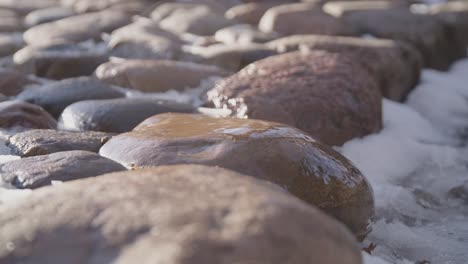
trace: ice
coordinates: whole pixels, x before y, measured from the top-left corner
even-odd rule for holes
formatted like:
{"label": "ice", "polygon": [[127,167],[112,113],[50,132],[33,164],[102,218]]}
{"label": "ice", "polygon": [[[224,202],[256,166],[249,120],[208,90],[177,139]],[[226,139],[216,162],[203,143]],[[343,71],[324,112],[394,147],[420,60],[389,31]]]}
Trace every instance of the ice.
{"label": "ice", "polygon": [[450,190],[461,185],[468,180],[468,150],[466,137],[468,130],[468,58],[455,64],[450,71],[443,73],[428,69],[423,72],[422,81],[408,97],[408,101],[404,104],[383,100],[383,114],[384,128],[380,133],[349,141],[337,149],[354,163],[367,177],[374,190],[376,210],[376,222],[373,226],[373,230],[364,242],[363,246],[373,243],[377,245],[371,256],[364,253],[365,264],[398,263],[443,263],[460,264],[468,262],[468,201],[457,200],[449,195]]}

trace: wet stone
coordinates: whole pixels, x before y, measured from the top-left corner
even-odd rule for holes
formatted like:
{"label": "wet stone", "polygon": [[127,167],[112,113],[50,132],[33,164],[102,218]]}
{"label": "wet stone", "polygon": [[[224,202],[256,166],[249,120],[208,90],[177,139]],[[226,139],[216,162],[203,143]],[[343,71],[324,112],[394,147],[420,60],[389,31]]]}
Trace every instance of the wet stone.
{"label": "wet stone", "polygon": [[389,99],[397,101],[403,101],[412,89],[418,84],[420,77],[422,65],[422,59],[418,51],[411,46],[403,42],[380,39],[369,39],[350,37],[346,37],[315,35],[294,35],[269,42],[267,45],[278,50],[280,52],[288,52],[301,49],[320,50],[343,53],[353,56],[355,61],[368,70],[372,76],[376,77],[383,96]]}
{"label": "wet stone", "polygon": [[273,182],[305,201],[318,207],[347,225],[359,238],[363,238],[370,230],[369,224],[372,220],[374,215],[373,192],[365,177],[345,158],[330,148],[316,141],[301,131],[282,124],[256,120],[229,118],[213,118],[200,115],[178,114],[161,114],[147,119],[132,131],[112,138],[101,148],[100,154],[130,168],[151,167],[176,164],[200,164],[221,167]]}
{"label": "wet stone", "polygon": [[122,12],[108,11],[103,11],[101,12],[89,13],[70,17],[32,27],[24,33],[24,38],[26,43],[35,45],[59,42],[71,42],[75,43],[92,39],[99,39],[102,33],[108,32],[132,22],[130,16]]}
{"label": "wet stone", "polygon": [[97,153],[102,146],[113,134],[98,132],[75,132],[39,129],[19,133],[9,138],[6,144],[10,148],[13,155],[24,157],[43,155],[64,151],[81,150],[93,152]]}
{"label": "wet stone", "polygon": [[196,110],[190,105],[157,99],[125,98],[126,99],[98,100],[83,101],[71,105],[64,110],[59,120],[59,127],[62,129],[76,131],[96,131],[122,133],[130,131],[141,122],[147,118],[157,114],[171,112],[191,113]]}
{"label": "wet stone", "polygon": [[59,117],[63,110],[68,106],[76,102],[87,100],[100,99],[108,99],[124,97],[124,93],[112,86],[90,77],[80,77],[76,78],[68,79],[53,83],[44,85],[40,87],[24,91],[17,96],[17,99],[41,106],[55,117]]}
{"label": "wet stone", "polygon": [[108,60],[108,56],[107,51],[97,44],[90,47],[85,44],[80,45],[76,45],[68,43],[58,43],[56,44],[50,44],[43,46],[28,46],[20,50],[14,54],[13,58],[16,68],[21,71],[28,74],[34,74],[39,77],[58,80],[69,78],[91,75],[98,66]]}
{"label": "wet stone", "polygon": [[54,181],[68,181],[97,176],[102,174],[125,170],[125,168],[119,164],[100,156],[96,153],[84,151],[65,151],[51,154],[25,158],[18,160],[8,162],[0,165],[0,177],[4,185],[11,186],[20,189],[34,189],[49,185]]}
{"label": "wet stone", "polygon": [[339,19],[325,13],[321,10],[321,6],[315,3],[295,3],[276,6],[270,9],[264,14],[259,23],[259,29],[264,32],[276,32],[284,35],[305,34],[341,35],[353,35],[354,33],[351,27],[344,23]]}
{"label": "wet stone", "polygon": [[311,51],[309,52],[295,52],[274,56],[256,62],[246,67],[239,72],[219,82],[215,88],[208,92],[208,98],[218,108],[230,109],[233,116],[241,118],[251,118],[283,123],[296,127],[310,134],[321,141],[329,145],[341,145],[351,139],[378,132],[382,127],[381,104],[381,94],[375,78],[349,55],[344,53],[332,53],[324,51]]}
{"label": "wet stone", "polygon": [[20,101],[4,101],[0,103],[0,127],[5,128],[20,127],[34,129],[52,129],[56,128],[57,124],[56,120],[48,113],[44,109],[39,106],[32,104]]}
{"label": "wet stone", "polygon": [[227,76],[226,72],[217,67],[208,65],[185,62],[162,60],[126,60],[119,62],[108,62],[98,67],[96,71],[96,76],[104,82],[119,86],[135,89],[140,91],[153,93],[158,92],[162,92],[170,90],[177,90],[181,91],[190,88],[198,87],[202,81],[212,77]]}
{"label": "wet stone", "polygon": [[300,264],[316,261],[323,264],[362,264],[361,253],[353,238],[344,227],[318,210],[305,204],[267,183],[228,170],[192,165],[184,165],[115,173],[93,178],[65,183],[57,187],[47,187],[34,191],[28,199],[13,208],[0,208],[0,244],[5,245],[13,241],[15,249],[10,251],[5,247],[0,247],[0,262],[15,264],[25,263],[46,264],[78,263],[82,264],[103,263],[114,263],[128,264],[137,262],[146,263],[243,263]]}

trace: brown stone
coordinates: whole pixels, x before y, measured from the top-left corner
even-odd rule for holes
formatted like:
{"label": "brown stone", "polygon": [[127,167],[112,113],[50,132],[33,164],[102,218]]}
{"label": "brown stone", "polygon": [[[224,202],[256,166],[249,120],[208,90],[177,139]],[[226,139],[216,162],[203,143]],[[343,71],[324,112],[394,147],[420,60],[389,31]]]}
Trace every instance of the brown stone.
{"label": "brown stone", "polygon": [[288,52],[300,49],[323,50],[348,54],[354,57],[355,62],[360,63],[362,67],[368,69],[372,76],[376,77],[383,96],[389,99],[397,101],[403,101],[412,89],[418,84],[422,66],[422,59],[418,51],[411,46],[403,42],[389,40],[364,38],[312,35],[295,35],[275,40],[267,44],[268,46],[276,49],[280,52]]}
{"label": "brown stone", "polygon": [[17,71],[8,69],[0,69],[0,93],[1,93],[7,96],[14,96],[18,94],[23,91],[26,86],[36,84],[38,83],[27,76]]}
{"label": "brown stone", "polygon": [[24,46],[24,42],[22,38],[22,34],[16,33],[5,33],[0,35],[0,58],[2,57],[9,56],[13,54]]}
{"label": "brown stone", "polygon": [[177,114],[163,114],[147,119],[132,131],[112,138],[101,148],[100,154],[126,166],[135,168],[177,164],[200,164],[221,167],[273,182],[309,203],[315,205],[343,222],[361,239],[369,232],[369,226],[374,214],[374,210],[372,189],[362,174],[345,158],[336,152],[316,141],[306,134],[286,125],[256,120],[230,118],[218,119],[199,115]]}
{"label": "brown stone", "polygon": [[102,157],[95,153],[86,151],[78,151],[73,151],[59,152],[51,154],[25,158],[8,162],[0,165],[0,179],[4,183],[19,189],[34,189],[49,185],[54,181],[68,181],[101,175],[107,173],[126,170],[123,166],[108,159]]}
{"label": "brown stone", "polygon": [[208,96],[217,108],[226,108],[231,110],[234,117],[260,119],[288,124],[309,133],[316,138],[329,145],[340,145],[351,139],[377,132],[382,128],[381,105],[381,94],[374,77],[357,62],[354,57],[343,53],[333,53],[322,51],[313,51],[309,52],[294,52],[271,57],[251,64],[236,74],[223,80],[212,90],[208,92]]}
{"label": "brown stone", "polygon": [[122,12],[112,11],[104,11],[100,12],[90,13],[70,17],[32,27],[24,33],[24,39],[26,43],[35,45],[62,42],[79,42],[91,39],[99,39],[102,33],[111,31],[126,24],[130,23],[131,19],[129,15]]}
{"label": "brown stone", "polygon": [[39,106],[24,102],[20,101],[5,101],[0,103],[0,127],[3,128],[19,127],[37,129],[52,129],[56,128],[57,124],[56,120],[48,113],[44,109]]}
{"label": "brown stone", "polygon": [[305,34],[341,35],[352,35],[354,33],[350,27],[339,19],[324,13],[321,9],[320,5],[313,3],[295,3],[276,6],[270,9],[264,14],[259,23],[259,29],[265,32],[276,32],[284,35]]}
{"label": "brown stone", "polygon": [[65,151],[80,150],[93,152],[97,153],[104,143],[110,138],[112,134],[99,132],[75,132],[39,129],[35,130],[31,130],[17,134],[9,138],[6,144],[11,150],[12,154],[17,156],[26,157],[50,154]]}
{"label": "brown stone", "polygon": [[202,81],[214,76],[224,76],[228,74],[217,67],[187,62],[183,62],[163,60],[126,60],[121,62],[112,62],[106,63],[97,68],[96,72],[96,76],[104,82],[145,92],[164,92],[172,89],[177,90],[182,90],[199,86]]}
{"label": "brown stone", "polygon": [[57,187],[47,187],[34,191],[26,200],[11,208],[0,208],[0,244],[7,246],[0,247],[0,262],[12,264],[28,263],[43,264],[77,264],[108,263],[130,264],[139,263],[203,264],[208,263],[242,263],[297,264],[310,263],[333,264],[362,264],[361,253],[349,232],[341,225],[314,208],[309,206],[264,182],[226,170],[193,165],[185,165],[116,173],[88,179],[65,183]]}
{"label": "brown stone", "polygon": [[0,32],[13,32],[22,31],[24,28],[23,22],[21,17],[19,16],[13,11],[6,9],[1,9],[1,5],[0,8],[0,18],[1,16],[0,23]]}

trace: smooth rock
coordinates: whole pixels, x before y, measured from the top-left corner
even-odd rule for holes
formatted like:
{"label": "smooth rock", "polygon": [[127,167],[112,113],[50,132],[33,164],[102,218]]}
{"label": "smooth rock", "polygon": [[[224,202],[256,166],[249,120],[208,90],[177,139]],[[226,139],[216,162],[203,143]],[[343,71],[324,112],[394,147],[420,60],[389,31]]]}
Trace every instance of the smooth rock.
{"label": "smooth rock", "polygon": [[190,105],[156,99],[150,99],[134,98],[130,99],[97,100],[83,101],[71,105],[64,110],[59,120],[59,127],[62,129],[76,131],[96,131],[122,133],[130,131],[142,121],[149,117],[160,113],[173,112],[191,113],[196,110]]}
{"label": "smooth rock", "polygon": [[284,3],[284,1],[277,1],[269,0],[271,1],[255,2],[244,3],[236,5],[226,11],[225,16],[228,19],[243,23],[249,24],[257,26],[261,18],[267,10],[277,5]]}
{"label": "smooth rock", "polygon": [[50,154],[65,151],[80,150],[93,152],[97,153],[102,146],[113,134],[98,132],[74,132],[40,129],[19,133],[9,138],[6,144],[11,150],[12,154],[17,156],[26,157]]}
{"label": "smooth rock", "polygon": [[17,71],[8,69],[0,69],[0,93],[1,93],[7,96],[14,96],[23,91],[28,85],[33,85],[38,83],[29,77]]}
{"label": "smooth rock", "polygon": [[32,27],[24,33],[24,39],[26,43],[35,45],[62,42],[70,42],[75,43],[88,40],[94,40],[99,39],[102,33],[108,32],[132,22],[130,16],[122,12],[110,11],[103,11],[73,16],[52,22],[46,23]]}
{"label": "smooth rock", "polygon": [[232,24],[232,22],[225,18],[223,14],[208,5],[193,3],[164,3],[156,8],[151,15],[152,19],[159,22],[160,27],[164,29],[178,34],[185,33],[189,33],[199,35],[213,35],[217,30]]}
{"label": "smooth rock", "polygon": [[0,18],[1,16],[0,23],[0,32],[15,32],[22,31],[24,28],[23,21],[21,17],[19,16],[13,11],[6,9],[1,9],[1,5],[0,8]]}
{"label": "smooth rock", "polygon": [[238,44],[243,45],[247,45],[251,43],[262,43],[267,42],[279,37],[279,35],[273,32],[267,33],[259,31],[256,27],[246,24],[241,24],[237,25],[231,26],[218,30],[213,37],[218,41],[229,45]]}
{"label": "smooth rock", "polygon": [[332,53],[324,51],[313,51],[309,52],[294,52],[271,57],[254,63],[246,67],[239,72],[219,82],[215,88],[208,92],[208,99],[214,103],[216,108],[230,109],[234,117],[260,119],[288,124],[309,133],[314,137],[329,145],[341,145],[351,139],[365,136],[379,131],[382,126],[381,94],[375,78],[356,61],[354,57],[343,53]]}
{"label": "smooth rock", "polygon": [[20,33],[2,33],[4,34],[0,34],[0,57],[3,57],[13,55],[16,51],[20,49],[24,46],[24,42],[22,38],[22,34]]}
{"label": "smooth rock", "polygon": [[35,129],[52,129],[56,128],[57,124],[56,120],[48,113],[44,109],[39,106],[32,104],[20,101],[4,101],[0,103],[0,128],[6,128],[19,127]]}
{"label": "smooth rock", "polygon": [[327,11],[343,4],[340,16],[346,24],[353,26],[360,35],[368,34],[378,38],[382,38],[405,41],[411,44],[421,52],[424,62],[424,66],[441,70],[446,70],[452,62],[450,51],[450,44],[446,37],[446,28],[436,18],[426,15],[412,13],[406,8],[395,7],[391,8],[387,6],[367,8],[366,4],[362,4],[359,2],[332,2],[328,3],[323,7]]}
{"label": "smooth rock", "polygon": [[24,15],[33,11],[37,9],[41,9],[51,7],[55,5],[57,5],[57,0],[0,0],[0,8],[10,9],[11,10],[19,14]]}
{"label": "smooth rock", "polygon": [[51,154],[25,158],[18,160],[8,162],[0,165],[0,177],[4,184],[20,189],[34,189],[49,185],[54,181],[61,181],[63,182],[101,175],[107,173],[121,171],[126,169],[119,164],[100,156],[96,153],[84,151],[65,151]]}
{"label": "smooth rock", "polygon": [[58,80],[76,77],[91,75],[98,66],[108,60],[108,55],[106,50],[102,46],[85,44],[78,45],[62,43],[42,46],[28,46],[20,50],[14,54],[13,59],[17,69],[28,74],[33,74],[39,77]]}
{"label": "smooth rock", "polygon": [[339,19],[329,15],[323,12],[320,5],[313,3],[295,3],[276,6],[265,12],[259,23],[259,29],[264,32],[276,32],[283,35],[306,34],[339,35],[353,35],[354,31],[346,24]]}
{"label": "smooth rock", "polygon": [[101,80],[107,83],[123,87],[131,88],[145,92],[164,92],[172,89],[182,91],[189,88],[193,88],[199,86],[202,81],[211,77],[227,76],[226,72],[217,67],[200,64],[185,62],[162,60],[126,60],[121,62],[108,62],[98,67],[95,74]]}
{"label": "smooth rock", "polygon": [[24,20],[25,24],[29,27],[41,24],[55,21],[61,19],[76,15],[76,12],[72,9],[64,7],[49,7],[51,8],[40,9],[33,11],[26,16]]}
{"label": "smooth rock", "polygon": [[58,117],[66,107],[76,102],[87,100],[100,99],[108,99],[124,97],[124,93],[112,86],[93,78],[87,77],[82,77],[63,80],[50,84],[46,84],[40,87],[24,91],[17,96],[17,99],[41,106],[55,117]]}
{"label": "smooth rock", "polygon": [[14,207],[0,209],[0,244],[15,247],[0,247],[0,262],[12,264],[28,263],[43,264],[78,264],[111,263],[127,264],[142,263],[200,264],[205,263],[241,263],[298,264],[308,263],[335,264],[362,264],[361,252],[347,230],[341,225],[317,210],[264,182],[222,169],[190,165],[114,173],[94,178],[65,183],[58,187],[47,187],[34,191],[28,198]]}
{"label": "smooth rock", "polygon": [[221,167],[273,182],[305,201],[318,207],[343,222],[360,238],[364,237],[370,230],[369,224],[374,216],[373,194],[370,186],[363,175],[345,158],[330,148],[323,145],[301,131],[286,125],[255,120],[229,118],[219,119],[200,115],[178,114],[162,114],[147,119],[132,131],[112,138],[100,149],[100,154],[122,164],[127,167],[134,168],[178,164],[200,164]]}
{"label": "smooth rock", "polygon": [[280,52],[289,52],[301,49],[320,50],[325,50],[331,52],[336,52],[345,53],[353,56],[356,63],[360,63],[362,67],[368,69],[372,76],[376,77],[383,96],[392,100],[399,101],[404,101],[409,92],[418,84],[420,77],[422,65],[422,59],[418,51],[411,46],[403,42],[382,39],[378,39],[316,35],[296,35],[278,39],[271,42],[267,43],[268,46],[274,48]]}

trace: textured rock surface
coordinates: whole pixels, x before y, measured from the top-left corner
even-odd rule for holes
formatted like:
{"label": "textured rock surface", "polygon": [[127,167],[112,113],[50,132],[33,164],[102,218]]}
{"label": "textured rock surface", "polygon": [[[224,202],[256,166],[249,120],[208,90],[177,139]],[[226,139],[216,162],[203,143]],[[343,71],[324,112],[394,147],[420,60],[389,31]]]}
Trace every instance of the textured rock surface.
{"label": "textured rock surface", "polygon": [[96,79],[88,77],[80,77],[78,78],[67,79],[59,82],[44,85],[41,87],[27,90],[19,94],[17,98],[20,100],[35,104],[41,106],[55,117],[59,117],[61,113],[67,106],[80,101],[96,99],[107,99],[123,97],[123,93],[115,88]]}
{"label": "textured rock surface", "polygon": [[147,118],[156,114],[170,112],[192,113],[196,110],[190,105],[169,101],[154,99],[146,99],[137,98],[133,99],[92,100],[79,102],[71,105],[65,109],[60,117],[59,123],[59,127],[67,130],[86,131],[90,130],[97,131],[121,133],[130,131],[141,122]]}
{"label": "textured rock surface", "polygon": [[362,262],[360,253],[352,237],[342,226],[320,212],[264,182],[232,172],[217,168],[193,166],[162,167],[158,169],[124,172],[64,184],[56,188],[45,188],[35,191],[27,202],[20,203],[16,208],[0,209],[0,244],[14,246],[14,250],[7,250],[12,247],[0,247],[0,262],[12,264],[26,263],[45,264],[60,264],[65,262],[72,264],[113,263],[170,263],[176,264],[191,263],[284,263],[299,264],[315,262],[326,264],[358,264]]}
{"label": "textured rock surface", "polygon": [[51,154],[52,153],[65,151],[80,150],[88,151],[97,153],[102,146],[113,134],[98,132],[72,132],[52,130],[31,130],[25,132],[19,133],[9,138],[6,144],[10,148],[13,155],[17,155],[23,157]]}
{"label": "textured rock surface", "polygon": [[343,222],[359,237],[364,237],[370,229],[369,224],[374,215],[372,190],[363,175],[345,158],[331,149],[317,142],[303,132],[285,125],[255,120],[229,118],[219,119],[198,115],[176,114],[161,114],[146,120],[131,132],[119,135],[109,140],[100,150],[100,154],[129,167],[144,167],[177,164],[201,164],[222,167],[274,182],[300,198],[322,209]]}
{"label": "textured rock surface", "polygon": [[280,55],[268,58],[249,65],[239,72],[223,80],[212,90],[208,94],[209,99],[214,103],[217,108],[226,108],[232,110],[232,114],[238,117],[260,119],[288,124],[307,132],[324,143],[331,145],[340,145],[353,138],[360,137],[379,131],[382,127],[381,112],[381,94],[376,83],[376,79],[358,64],[351,55],[321,51],[297,52]]}
{"label": "textured rock surface", "polygon": [[51,154],[25,158],[18,160],[8,162],[0,165],[0,178],[3,183],[19,189],[34,189],[48,185],[55,181],[68,181],[101,175],[107,173],[125,170],[123,166],[108,159],[102,157],[93,152],[81,151],[65,151]]}
{"label": "textured rock surface", "polygon": [[9,128],[17,126],[25,128],[29,128],[46,129],[56,128],[57,124],[56,120],[48,113],[44,109],[39,106],[32,104],[20,101],[5,101],[0,103],[0,128]]}

